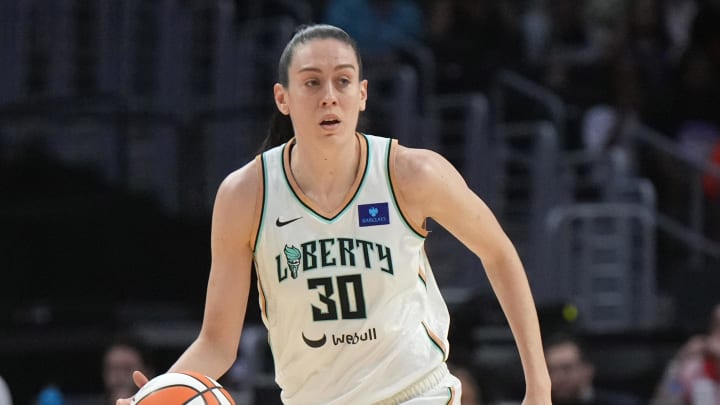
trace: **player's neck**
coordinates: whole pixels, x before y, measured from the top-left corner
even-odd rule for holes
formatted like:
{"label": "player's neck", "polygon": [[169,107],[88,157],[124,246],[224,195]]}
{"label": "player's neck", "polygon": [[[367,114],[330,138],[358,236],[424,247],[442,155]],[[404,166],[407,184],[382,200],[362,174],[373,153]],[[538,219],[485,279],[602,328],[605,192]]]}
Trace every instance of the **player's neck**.
{"label": "player's neck", "polygon": [[335,200],[343,199],[356,179],[360,160],[360,145],[359,137],[353,133],[351,140],[344,142],[336,142],[332,145],[316,145],[307,143],[295,144],[290,154],[290,164],[293,176],[298,185],[306,195],[321,205],[332,205]]}

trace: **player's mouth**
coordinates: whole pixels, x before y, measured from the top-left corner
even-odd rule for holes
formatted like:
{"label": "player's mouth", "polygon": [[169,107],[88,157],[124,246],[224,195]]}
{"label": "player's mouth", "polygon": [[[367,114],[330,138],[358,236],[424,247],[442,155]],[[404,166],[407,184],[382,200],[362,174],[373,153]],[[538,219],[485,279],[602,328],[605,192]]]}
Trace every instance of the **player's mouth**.
{"label": "player's mouth", "polygon": [[336,116],[327,116],[320,122],[320,126],[324,129],[330,131],[335,130],[340,126],[341,122]]}

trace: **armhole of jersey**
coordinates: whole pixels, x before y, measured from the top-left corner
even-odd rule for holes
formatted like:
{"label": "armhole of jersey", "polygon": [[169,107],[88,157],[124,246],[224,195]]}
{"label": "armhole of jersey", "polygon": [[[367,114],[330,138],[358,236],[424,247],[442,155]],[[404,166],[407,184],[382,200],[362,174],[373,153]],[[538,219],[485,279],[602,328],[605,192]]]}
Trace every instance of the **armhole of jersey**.
{"label": "armhole of jersey", "polygon": [[395,165],[398,140],[396,139],[391,139],[388,145],[387,162],[389,180],[391,193],[396,204],[396,206],[404,221],[411,230],[423,238],[427,237],[428,233],[423,224],[418,224],[410,220],[410,217],[405,212],[403,208],[407,206],[408,204],[399,192],[396,192],[397,188],[396,170]]}
{"label": "armhole of jersey", "polygon": [[457,396],[455,387],[448,387],[448,389],[450,397],[447,403],[449,405],[453,405],[455,402],[456,396]]}
{"label": "armhole of jersey", "polygon": [[442,356],[443,361],[447,361],[448,357],[448,351],[439,335],[435,333],[429,325],[424,321],[420,321],[425,331],[427,336],[435,347],[439,350]]}
{"label": "armhole of jersey", "polygon": [[257,278],[257,287],[259,295],[259,305],[261,314],[267,322],[269,319],[267,313],[267,303],[260,273],[257,269],[259,268],[254,260],[253,263]]}
{"label": "armhole of jersey", "polygon": [[262,155],[257,155],[255,159],[257,168],[257,180],[258,184],[256,196],[255,210],[253,220],[253,227],[252,238],[250,242],[253,252],[255,252],[262,224],[263,217],[265,209],[265,173],[264,160]]}

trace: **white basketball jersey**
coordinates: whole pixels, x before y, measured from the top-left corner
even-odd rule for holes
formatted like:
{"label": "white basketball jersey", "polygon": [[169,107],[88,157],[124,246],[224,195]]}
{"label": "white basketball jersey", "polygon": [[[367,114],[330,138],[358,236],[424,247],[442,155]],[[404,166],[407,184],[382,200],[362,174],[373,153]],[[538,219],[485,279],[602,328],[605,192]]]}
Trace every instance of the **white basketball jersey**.
{"label": "white basketball jersey", "polygon": [[432,273],[424,251],[425,231],[407,221],[393,191],[393,159],[397,141],[368,135],[358,135],[361,146],[361,163],[356,180],[342,207],[334,213],[323,212],[306,197],[297,185],[289,168],[289,153],[294,140],[263,153],[259,158],[262,163],[263,189],[262,209],[255,245],[255,259],[263,320],[269,332],[269,340],[274,358],[277,382],[282,389],[282,399],[285,404],[371,404],[394,395],[429,373],[447,359],[449,315]]}

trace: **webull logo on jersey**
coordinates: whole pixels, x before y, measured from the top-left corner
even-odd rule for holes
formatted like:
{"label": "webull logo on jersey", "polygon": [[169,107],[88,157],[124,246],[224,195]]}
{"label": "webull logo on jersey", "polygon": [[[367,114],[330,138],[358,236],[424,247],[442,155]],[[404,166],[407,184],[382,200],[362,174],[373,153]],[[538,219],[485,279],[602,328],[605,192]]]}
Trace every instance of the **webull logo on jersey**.
{"label": "webull logo on jersey", "polygon": [[366,204],[358,205],[359,226],[362,227],[382,225],[390,224],[389,217],[388,202],[381,202],[383,203]]}
{"label": "webull logo on jersey", "polygon": [[[313,240],[297,245],[285,245],[282,253],[276,256],[278,283],[288,279],[288,272],[293,280],[298,278],[299,272],[304,272],[341,267],[348,268],[354,268],[377,269],[390,275],[394,274],[391,248],[377,243],[358,239],[346,238],[330,238],[326,239]],[[282,259],[285,256],[285,266]]]}
{"label": "webull logo on jersey", "polygon": [[[375,340],[377,339],[377,333],[376,328],[370,328],[365,331],[361,332],[337,334],[331,334],[331,343],[336,346],[343,345],[354,345],[365,342]],[[306,337],[304,331],[302,334],[302,338],[306,345],[312,348],[319,348],[323,346],[328,342],[326,334],[323,334],[321,338],[317,339],[313,339]]]}

